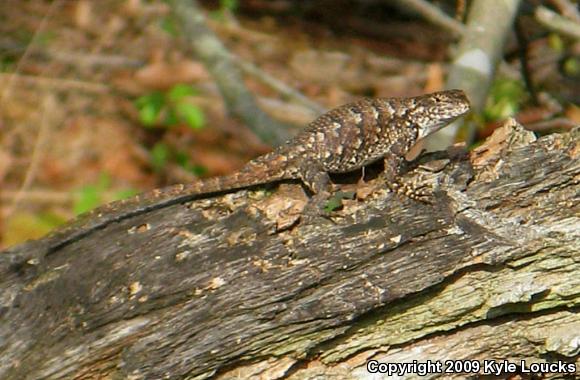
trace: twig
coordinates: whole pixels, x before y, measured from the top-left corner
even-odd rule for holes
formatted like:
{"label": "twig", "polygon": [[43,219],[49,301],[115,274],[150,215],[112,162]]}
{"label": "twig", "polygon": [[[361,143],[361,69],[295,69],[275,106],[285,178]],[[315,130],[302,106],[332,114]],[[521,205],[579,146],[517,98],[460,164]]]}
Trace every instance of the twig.
{"label": "twig", "polygon": [[41,52],[51,58],[61,62],[70,63],[77,65],[92,66],[99,66],[128,67],[137,68],[143,66],[145,62],[141,60],[118,55],[99,54],[87,53],[82,53],[63,51],[46,50],[46,51]]}
{"label": "twig", "polygon": [[[451,88],[460,88],[466,91],[471,101],[475,112],[481,111],[484,107],[490,85],[494,78],[497,65],[501,61],[504,45],[512,30],[513,21],[521,0],[474,0],[470,8],[467,21],[467,30],[459,44],[450,69],[446,87]],[[427,141],[427,147],[430,151],[443,149],[452,144],[457,133],[459,122],[437,132],[433,137]],[[473,139],[475,132],[475,125],[470,125],[467,133],[469,142]]]}
{"label": "twig", "polygon": [[[30,44],[26,48],[24,52],[16,66],[14,72],[18,72],[30,54],[34,43],[44,31],[46,25],[48,21],[51,17],[56,8],[61,5],[61,1],[55,1],[50,4],[47,12],[43,17],[38,27],[35,31]],[[4,103],[4,99],[9,96],[12,90],[16,73],[11,75],[7,75],[7,84],[4,88],[4,91],[0,95],[0,107]]]}
{"label": "twig", "polygon": [[564,17],[554,12],[543,6],[539,6],[535,12],[535,17],[537,21],[546,27],[554,31],[568,36],[575,39],[580,40],[580,24]]}
{"label": "twig", "polygon": [[239,69],[233,61],[229,52],[206,24],[206,18],[200,7],[195,0],[170,0],[169,3],[175,16],[182,28],[192,50],[203,63],[214,78],[224,99],[226,106],[233,116],[240,118],[256,135],[265,142],[274,145],[280,144],[286,140],[289,135],[289,126],[274,120],[260,109],[253,95],[244,84]]}
{"label": "twig", "polygon": [[276,37],[271,34],[246,28],[239,24],[233,16],[228,16],[226,22],[222,21],[218,21],[210,19],[206,19],[207,24],[211,27],[212,30],[217,31],[220,36],[234,36],[248,42],[257,44],[276,41]]}
{"label": "twig", "polygon": [[16,74],[12,74],[0,73],[0,80],[10,80],[11,82],[18,81],[38,86],[49,87],[56,89],[61,89],[70,90],[68,89],[80,90],[91,93],[106,93],[111,90],[108,86],[98,83],[89,82],[67,79],[53,78]]}
{"label": "twig", "polygon": [[257,100],[262,108],[275,117],[285,122],[298,126],[307,124],[318,116],[320,112],[313,111],[311,108],[293,103],[286,102],[276,98],[258,97]]}
{"label": "twig", "polygon": [[[35,47],[35,49],[29,52],[29,55],[42,58],[46,58],[65,63],[75,65],[105,66],[122,67],[137,68],[142,66],[146,63],[142,60],[119,55],[109,54],[102,54],[80,53],[71,51],[55,50],[47,48]],[[0,50],[8,51],[13,54],[26,51],[27,46],[5,39],[0,41]]]}
{"label": "twig", "polygon": [[16,209],[21,202],[23,194],[30,186],[36,175],[48,134],[49,128],[51,124],[50,118],[55,108],[55,101],[53,96],[47,93],[42,104],[42,114],[39,129],[30,160],[24,179],[18,191],[7,208],[5,217],[9,217]]}
{"label": "twig", "polygon": [[[250,75],[280,94],[289,99],[304,106],[309,108],[317,113],[322,113],[327,110],[325,107],[311,100],[296,90],[290,87],[281,81],[268,74],[252,63],[245,60],[241,57],[231,52],[230,53],[231,59],[245,74]],[[206,20],[213,29],[230,35],[234,35],[256,43],[262,43],[266,41],[274,42],[275,38],[271,35],[246,29],[240,26],[236,20],[230,17],[227,23],[219,22],[210,19]]]}
{"label": "twig", "polygon": [[560,12],[563,16],[576,22],[580,22],[580,13],[578,10],[578,5],[573,4],[567,0],[551,0],[551,2]]}
{"label": "twig", "polygon": [[411,9],[418,13],[430,22],[441,27],[442,27],[457,36],[462,36],[465,32],[465,25],[450,17],[435,6],[423,0],[395,0],[398,4],[406,9]]}
{"label": "twig", "polygon": [[43,203],[47,203],[51,205],[57,204],[66,205],[74,200],[74,196],[71,192],[67,192],[44,190],[24,190],[20,189],[15,191],[4,190],[0,195],[0,201],[8,201],[13,202],[18,197],[20,201],[32,202],[38,204]]}
{"label": "twig", "polygon": [[308,98],[302,94],[266,73],[251,63],[234,56],[234,62],[247,74],[251,75],[287,98],[291,99],[300,104],[318,113],[322,113],[326,111],[326,108]]}
{"label": "twig", "polygon": [[528,55],[528,41],[525,34],[519,17],[517,17],[514,26],[516,38],[518,42],[518,54],[520,62],[521,69],[521,73],[525,84],[530,94],[533,104],[537,105],[538,103],[537,93],[531,73]]}
{"label": "twig", "polygon": [[562,129],[571,130],[578,125],[569,119],[564,117],[556,118],[550,120],[540,121],[532,123],[527,123],[524,127],[528,130],[542,132],[547,130],[551,130],[559,128]]}

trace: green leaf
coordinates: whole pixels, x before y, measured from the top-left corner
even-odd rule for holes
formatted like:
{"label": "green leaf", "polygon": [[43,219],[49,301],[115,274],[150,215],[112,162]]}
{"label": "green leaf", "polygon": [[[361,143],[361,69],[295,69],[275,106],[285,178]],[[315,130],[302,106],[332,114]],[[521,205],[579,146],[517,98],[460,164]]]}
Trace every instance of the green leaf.
{"label": "green leaf", "polygon": [[107,173],[101,173],[96,184],[84,186],[77,192],[77,196],[73,204],[73,210],[76,215],[82,214],[95,208],[103,203],[102,195],[104,191],[110,187],[111,181]]}
{"label": "green leaf", "polygon": [[153,169],[156,171],[161,171],[166,165],[170,155],[169,149],[167,145],[162,143],[158,143],[154,145],[151,151],[151,157]]}
{"label": "green leaf", "polygon": [[136,190],[131,188],[127,189],[119,190],[115,192],[114,193],[114,200],[118,200],[130,198],[138,194],[140,192]]}
{"label": "green leaf", "polygon": [[225,10],[232,12],[233,12],[238,8],[238,4],[239,5],[237,0],[220,0],[220,8],[222,11]]}
{"label": "green leaf", "polygon": [[189,166],[189,156],[183,152],[179,152],[179,151],[175,153],[175,161],[182,167],[186,167],[188,164]]}
{"label": "green leaf", "polygon": [[563,69],[566,75],[573,77],[577,77],[580,76],[580,61],[578,58],[574,57],[569,57],[564,61],[563,65]]}
{"label": "green leaf", "polygon": [[174,108],[170,107],[165,110],[164,124],[168,126],[174,126],[179,123],[180,120],[175,111]]}
{"label": "green leaf", "polygon": [[548,37],[548,45],[554,50],[559,53],[563,53],[565,49],[565,45],[563,40],[559,35],[554,33],[550,33]]}
{"label": "green leaf", "polygon": [[176,112],[180,119],[184,121],[190,128],[194,129],[198,129],[202,128],[205,124],[205,116],[203,112],[200,107],[190,104],[184,102],[176,104],[175,108]]}
{"label": "green leaf", "polygon": [[110,188],[111,184],[111,179],[108,173],[102,172],[101,172],[97,181],[97,187],[102,191],[106,190],[106,189]]}
{"label": "green leaf", "polygon": [[14,71],[18,63],[18,61],[15,57],[11,56],[0,56],[0,71],[5,72],[9,72]]}
{"label": "green leaf", "polygon": [[522,82],[516,80],[498,79],[492,86],[486,107],[484,111],[484,115],[487,120],[501,120],[514,115],[519,111],[520,106],[523,102],[525,97],[525,89]]}
{"label": "green leaf", "polygon": [[80,215],[93,209],[102,203],[101,198],[101,191],[95,186],[84,186],[78,193],[77,199],[75,199],[73,206],[73,210],[76,215]]}
{"label": "green leaf", "polygon": [[210,12],[210,17],[215,20],[220,21],[224,21],[225,17],[225,13],[228,12],[233,13],[238,7],[238,1],[236,0],[220,0],[220,6],[218,10]]}
{"label": "green leaf", "polygon": [[177,102],[183,99],[183,98],[193,96],[198,94],[198,91],[193,86],[185,84],[177,84],[170,89],[167,94],[168,99],[173,102]]}
{"label": "green leaf", "polygon": [[183,152],[175,152],[175,160],[179,165],[181,167],[185,170],[194,174],[197,176],[202,176],[207,174],[208,172],[207,168],[203,166],[191,163],[188,155]]}
{"label": "green leaf", "polygon": [[142,123],[147,126],[151,126],[157,123],[161,112],[165,104],[165,99],[162,93],[157,92],[153,92],[153,93],[139,97],[135,102],[136,107],[139,111],[139,118]]}
{"label": "green leaf", "polygon": [[342,202],[341,198],[334,196],[327,201],[324,207],[324,211],[329,212],[331,212],[341,208],[342,206]]}
{"label": "green leaf", "polygon": [[47,32],[39,33],[36,35],[34,43],[41,46],[46,46],[56,38],[56,33],[52,31],[45,31]]}
{"label": "green leaf", "polygon": [[174,19],[168,17],[161,20],[160,25],[161,29],[173,37],[177,37],[178,33],[178,29]]}
{"label": "green leaf", "polygon": [[119,190],[114,193],[112,199],[108,196],[106,200],[103,195],[111,186],[111,177],[106,173],[101,173],[96,183],[91,185],[84,186],[77,191],[74,203],[73,204],[73,210],[76,215],[79,215],[87,212],[95,208],[108,201],[124,199],[132,196],[138,193],[135,189],[129,189]]}
{"label": "green leaf", "polygon": [[342,201],[344,199],[354,199],[356,194],[352,191],[345,192],[341,191],[337,191],[333,196],[329,198],[324,208],[325,212],[331,212],[341,208],[343,206]]}
{"label": "green leaf", "polygon": [[186,169],[190,172],[194,174],[199,177],[202,176],[207,175],[208,171],[208,169],[204,166],[200,165],[196,165],[188,164]]}

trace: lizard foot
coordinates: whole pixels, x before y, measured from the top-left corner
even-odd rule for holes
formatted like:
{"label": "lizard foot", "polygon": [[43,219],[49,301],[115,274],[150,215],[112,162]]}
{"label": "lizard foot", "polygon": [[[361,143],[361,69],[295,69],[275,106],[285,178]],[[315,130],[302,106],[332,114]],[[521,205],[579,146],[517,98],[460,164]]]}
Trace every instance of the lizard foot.
{"label": "lizard foot", "polygon": [[419,184],[415,182],[411,183],[408,183],[400,181],[394,182],[387,182],[388,186],[392,192],[396,193],[411,199],[416,200],[423,203],[430,204],[434,204],[434,190],[431,186],[423,184]]}

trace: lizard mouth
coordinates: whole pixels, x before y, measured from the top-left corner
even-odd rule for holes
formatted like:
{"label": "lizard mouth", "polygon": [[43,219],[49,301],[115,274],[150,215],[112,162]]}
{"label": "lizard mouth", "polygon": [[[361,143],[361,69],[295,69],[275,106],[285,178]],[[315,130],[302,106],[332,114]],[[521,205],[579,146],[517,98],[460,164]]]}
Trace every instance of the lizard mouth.
{"label": "lizard mouth", "polygon": [[422,125],[419,123],[418,139],[424,138],[434,133],[448,125],[467,113],[469,109],[468,109],[458,114],[441,119],[438,119],[437,122],[431,123],[427,123]]}

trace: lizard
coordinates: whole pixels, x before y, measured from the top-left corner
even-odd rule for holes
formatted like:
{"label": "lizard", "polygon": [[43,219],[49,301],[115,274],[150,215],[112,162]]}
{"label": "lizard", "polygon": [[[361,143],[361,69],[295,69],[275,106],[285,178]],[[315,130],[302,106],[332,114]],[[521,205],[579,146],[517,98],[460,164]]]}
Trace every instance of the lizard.
{"label": "lizard", "polygon": [[417,142],[444,127],[470,110],[470,103],[462,90],[447,90],[414,97],[400,98],[365,98],[333,109],[315,119],[296,136],[272,151],[249,162],[238,171],[232,174],[154,190],[129,199],[110,203],[86,214],[77,223],[59,232],[60,237],[50,251],[77,240],[93,231],[140,214],[190,200],[200,196],[229,191],[283,180],[300,179],[313,195],[310,210],[320,209],[321,204],[330,194],[330,173],[342,173],[354,171],[383,158],[387,183],[394,190],[400,189],[397,179],[404,156]]}

